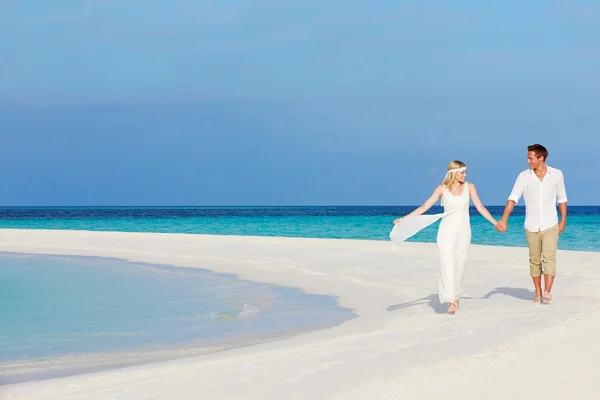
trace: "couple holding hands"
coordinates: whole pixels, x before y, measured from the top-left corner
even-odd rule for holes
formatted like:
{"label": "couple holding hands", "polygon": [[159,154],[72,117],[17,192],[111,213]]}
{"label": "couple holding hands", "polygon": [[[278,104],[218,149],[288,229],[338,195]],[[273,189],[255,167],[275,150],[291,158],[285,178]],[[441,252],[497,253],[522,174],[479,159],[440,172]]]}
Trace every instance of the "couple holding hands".
{"label": "couple holding hands", "polygon": [[[565,230],[567,217],[567,198],[563,174],[560,170],[547,165],[548,150],[538,143],[527,147],[527,160],[529,168],[519,174],[511,192],[500,220],[495,220],[481,202],[474,184],[466,181],[466,165],[460,161],[452,161],[448,166],[445,178],[425,203],[409,214],[394,221],[394,228],[390,234],[390,239],[397,244],[441,218],[437,236],[437,242],[440,259],[439,294],[440,303],[449,303],[448,313],[453,314],[458,311],[462,282],[468,251],[471,241],[471,233],[469,207],[471,201],[481,215],[496,227],[498,232],[505,232],[508,225],[508,219],[519,199],[523,197],[526,209],[526,216],[524,226],[529,249],[529,260],[530,272],[535,289],[534,303],[550,302],[552,298],[551,290],[556,274],[556,254],[559,235]],[[443,214],[422,215],[441,199],[444,210]],[[559,222],[556,203],[560,210],[561,217]],[[544,279],[544,285],[542,290],[542,275]]]}

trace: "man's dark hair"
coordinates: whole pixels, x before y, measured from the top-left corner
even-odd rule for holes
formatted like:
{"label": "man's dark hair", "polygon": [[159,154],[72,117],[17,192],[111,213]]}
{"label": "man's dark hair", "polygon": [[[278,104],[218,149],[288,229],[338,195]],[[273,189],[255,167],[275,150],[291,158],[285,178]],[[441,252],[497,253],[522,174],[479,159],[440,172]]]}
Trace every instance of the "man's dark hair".
{"label": "man's dark hair", "polygon": [[548,152],[547,150],[543,145],[539,144],[535,144],[528,146],[528,152],[533,151],[538,159],[542,157],[544,157],[544,162],[546,161],[548,156]]}

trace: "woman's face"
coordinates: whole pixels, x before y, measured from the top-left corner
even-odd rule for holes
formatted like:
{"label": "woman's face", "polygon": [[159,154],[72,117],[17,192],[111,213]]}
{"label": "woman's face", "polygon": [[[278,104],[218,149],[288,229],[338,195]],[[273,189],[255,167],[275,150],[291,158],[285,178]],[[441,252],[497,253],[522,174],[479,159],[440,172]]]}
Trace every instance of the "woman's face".
{"label": "woman's face", "polygon": [[462,171],[460,171],[455,174],[455,181],[462,184],[463,183],[465,182],[466,174],[466,170]]}

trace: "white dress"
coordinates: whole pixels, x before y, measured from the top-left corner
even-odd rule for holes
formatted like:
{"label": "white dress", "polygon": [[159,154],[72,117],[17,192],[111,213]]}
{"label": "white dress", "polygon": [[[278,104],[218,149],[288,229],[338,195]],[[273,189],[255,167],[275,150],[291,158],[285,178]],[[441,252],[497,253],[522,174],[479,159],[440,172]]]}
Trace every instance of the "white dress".
{"label": "white dress", "polygon": [[462,195],[454,195],[444,187],[442,199],[442,204],[444,208],[444,216],[441,220],[437,236],[437,242],[440,259],[439,296],[440,303],[452,302],[459,298],[461,294],[463,276],[471,240],[471,233],[469,209],[470,200],[468,183],[464,182]]}
{"label": "white dress", "polygon": [[403,242],[421,230],[441,219],[437,237],[440,260],[439,297],[441,303],[452,302],[459,298],[461,293],[463,275],[466,263],[467,255],[471,240],[471,232],[469,210],[470,199],[468,182],[464,183],[462,195],[454,195],[444,187],[441,202],[444,208],[444,213],[414,216],[403,219],[395,225],[389,235],[392,242],[392,247],[396,252],[400,249]]}

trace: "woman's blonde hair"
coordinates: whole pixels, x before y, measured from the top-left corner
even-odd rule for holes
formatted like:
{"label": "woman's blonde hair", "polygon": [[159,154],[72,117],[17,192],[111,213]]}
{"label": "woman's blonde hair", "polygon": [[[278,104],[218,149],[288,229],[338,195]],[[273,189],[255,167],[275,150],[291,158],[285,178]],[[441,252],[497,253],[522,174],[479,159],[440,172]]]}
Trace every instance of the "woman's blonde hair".
{"label": "woman's blonde hair", "polygon": [[[446,189],[451,190],[452,186],[453,185],[456,173],[455,171],[451,172],[448,172],[445,177],[442,183],[442,184]],[[447,168],[448,171],[454,170],[454,169],[466,167],[466,164],[461,161],[457,160],[452,160],[449,164]]]}

